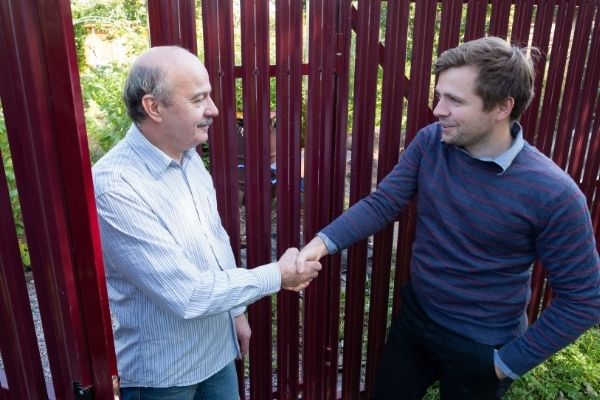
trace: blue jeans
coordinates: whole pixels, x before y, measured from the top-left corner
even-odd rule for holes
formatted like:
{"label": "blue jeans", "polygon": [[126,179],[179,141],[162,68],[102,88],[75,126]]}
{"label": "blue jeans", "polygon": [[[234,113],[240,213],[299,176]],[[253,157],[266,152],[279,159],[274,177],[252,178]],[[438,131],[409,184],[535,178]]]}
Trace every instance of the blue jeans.
{"label": "blue jeans", "polygon": [[232,362],[209,378],[197,384],[179,387],[178,386],[165,388],[137,387],[132,387],[120,388],[121,400],[238,400],[239,398],[237,375],[234,362]]}

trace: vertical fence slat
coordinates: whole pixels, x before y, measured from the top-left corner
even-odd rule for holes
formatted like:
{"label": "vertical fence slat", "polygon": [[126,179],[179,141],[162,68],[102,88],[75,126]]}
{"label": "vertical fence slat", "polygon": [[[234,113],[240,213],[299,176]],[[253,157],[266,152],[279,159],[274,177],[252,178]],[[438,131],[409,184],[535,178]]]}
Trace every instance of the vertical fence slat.
{"label": "vertical fence slat", "polygon": [[[588,159],[586,163],[582,184],[582,187],[588,200],[588,205],[592,211],[594,210],[593,205],[591,200],[594,193],[598,186],[598,171],[600,167],[600,118],[596,117],[596,125],[593,129],[590,125],[592,132],[590,147],[588,153]],[[594,115],[600,115],[600,99],[596,105]],[[600,205],[599,195],[597,192],[595,202]],[[600,244],[600,240],[596,241]]]}
{"label": "vertical fence slat", "polygon": [[148,0],[147,4],[151,46],[178,45],[187,49],[196,55],[197,51],[196,32],[195,17],[195,0],[172,0],[168,1],[158,0]]}
{"label": "vertical fence slat", "polygon": [[55,4],[49,1],[40,2],[40,19],[45,48],[45,55],[48,60],[48,73],[52,98],[51,111],[54,115],[55,132],[52,136],[56,141],[59,176],[65,197],[63,206],[70,238],[70,253],[72,260],[75,281],[69,285],[77,292],[82,314],[82,325],[76,329],[81,329],[85,340],[84,347],[89,353],[92,381],[96,398],[114,398],[113,376],[117,376],[111,320],[109,310],[101,245],[91,172],[91,168],[80,83],[78,71],[71,12],[69,2],[59,1]]}
{"label": "vertical fence slat", "polygon": [[531,325],[537,318],[539,311],[539,307],[543,292],[542,291],[545,277],[545,273],[540,262],[536,261],[533,268],[532,272],[531,285],[531,295],[527,310],[528,320]]}
{"label": "vertical fence slat", "polygon": [[538,112],[541,101],[541,94],[543,89],[544,75],[548,54],[550,37],[554,14],[554,10],[557,0],[549,0],[538,4],[534,27],[534,31],[532,41],[532,45],[539,49],[541,54],[540,58],[535,64],[535,85],[536,95],[521,119],[522,127],[523,125],[525,139],[533,144],[536,134],[536,127],[538,119]]}
{"label": "vertical fence slat", "polygon": [[439,43],[437,55],[439,55],[445,50],[456,47],[459,43],[460,28],[463,0],[442,0],[442,10]]}
{"label": "vertical fence slat", "polygon": [[[379,0],[358,3],[358,23],[357,27],[354,98],[361,100],[354,103],[354,119],[352,135],[351,178],[350,189],[350,205],[355,203],[371,191],[375,106],[377,83],[378,62],[371,62],[377,59],[379,39],[381,4]],[[367,241],[363,240],[349,248],[345,311],[344,337],[342,397],[347,398],[360,391],[360,384],[364,314],[364,299],[367,253]]]}
{"label": "vertical fence slat", "polygon": [[[348,108],[349,78],[351,34],[351,3],[344,0],[336,0],[334,12],[336,41],[334,56],[331,60],[335,72],[332,73],[333,80],[333,106],[332,115],[333,119],[330,167],[330,175],[331,195],[328,212],[330,221],[341,213],[344,207],[345,191]],[[327,313],[328,325],[325,368],[326,372],[325,382],[328,386],[323,393],[325,399],[333,399],[338,398],[340,394],[338,390],[338,352],[340,315],[338,311],[340,307],[340,286],[341,258],[339,254],[333,257],[329,257],[329,266],[327,267],[328,297],[327,301],[329,309],[337,311]]]}
{"label": "vertical fence slat", "polygon": [[[26,284],[12,212],[6,178],[0,155],[0,231],[2,235],[0,246],[0,324],[3,328],[3,332],[0,336],[0,348],[10,390],[11,396],[16,399],[39,399],[47,397],[42,367]],[[0,44],[0,48],[6,48],[5,45]],[[4,36],[0,32],[0,41]]]}
{"label": "vertical fence slat", "polygon": [[[204,40],[204,46],[205,64],[210,76],[212,91],[211,95],[219,111],[219,115],[211,125],[209,138],[212,176],[218,201],[217,204],[222,223],[230,238],[230,243],[237,263],[240,268],[240,218],[237,169],[236,167],[238,150],[236,132],[234,75],[233,16],[232,3],[215,0],[202,0],[202,15],[203,37],[211,40]],[[243,362],[239,361],[237,365],[240,394],[242,400],[246,398],[244,379],[244,369]]]}
{"label": "vertical fence slat", "polygon": [[550,156],[554,136],[563,79],[569,45],[569,41],[575,8],[575,2],[572,0],[563,0],[560,4],[555,24],[548,75],[545,86],[543,106],[541,113],[544,117],[540,122],[538,132],[538,136],[535,144],[540,151]]}
{"label": "vertical fence slat", "polygon": [[[330,174],[331,196],[329,207],[329,216],[330,220],[341,214],[344,207],[345,191],[346,163],[348,112],[349,80],[350,72],[351,20],[351,3],[345,0],[337,0],[335,4],[336,35],[335,56],[332,61],[335,69],[334,78],[333,105],[333,142],[331,147]],[[328,388],[325,392],[325,399],[334,399],[339,397],[338,386],[338,359],[339,327],[340,317],[339,312],[327,312],[329,329],[326,350],[328,351],[326,364]],[[328,297],[329,310],[340,310],[340,285],[341,257],[338,255],[330,258],[327,272],[329,284]]]}
{"label": "vertical fence slat", "polygon": [[[413,46],[410,74],[410,86],[408,98],[407,121],[407,129],[404,147],[406,147],[414,137],[419,129],[434,120],[433,115],[428,106],[429,86],[431,77],[429,73],[423,73],[423,71],[431,71],[436,9],[436,0],[427,0],[416,3],[413,43],[423,43],[423,46]],[[394,290],[394,314],[398,310],[400,299],[398,295],[400,286],[408,279],[411,253],[411,245],[414,238],[415,218],[415,207],[413,201],[399,219],[399,230],[397,246],[396,272]]]}
{"label": "vertical fence slat", "polygon": [[[583,82],[582,91],[579,96],[580,105],[577,114],[577,119],[575,129],[575,138],[573,148],[573,152],[569,166],[569,172],[577,182],[579,182],[584,161],[584,156],[586,148],[590,138],[589,134],[593,128],[591,125],[593,116],[592,112],[596,95],[600,82],[600,63],[594,61],[598,56],[598,49],[600,49],[600,16],[598,13],[600,8],[596,6],[596,14],[594,31],[592,34],[590,49],[587,58],[587,63]],[[597,154],[589,152],[587,165],[592,166],[593,164],[591,161],[598,158]],[[583,181],[581,185],[582,190],[587,197],[590,198],[589,189]],[[585,10],[591,15],[594,16],[594,8]],[[588,43],[587,37],[582,40]]]}
{"label": "vertical fence slat", "polygon": [[[302,104],[301,99],[301,67],[302,47],[297,45],[302,42],[302,3],[291,0],[283,0],[276,3],[276,20],[277,98],[276,156],[277,174],[277,251],[279,256],[289,247],[298,247],[300,243],[300,145]],[[277,321],[278,399],[283,400],[294,400],[298,398],[299,336],[299,299],[297,293],[285,291],[278,294]]]}
{"label": "vertical fence slat", "polygon": [[492,11],[488,33],[491,35],[500,37],[507,38],[508,34],[508,30],[509,20],[511,5],[512,1],[500,0],[491,0],[492,7]]}
{"label": "vertical fence slat", "polygon": [[565,170],[571,139],[573,135],[576,121],[580,116],[575,112],[577,108],[577,104],[579,100],[590,101],[581,97],[581,86],[588,46],[594,9],[593,5],[589,3],[578,7],[577,20],[571,48],[569,56],[569,65],[566,80],[569,84],[565,85],[560,112],[556,143],[554,154],[554,162]]}
{"label": "vertical fence slat", "polygon": [[[403,95],[408,89],[405,83],[405,71],[407,35],[409,11],[409,0],[388,2],[386,36],[385,40],[386,56],[384,68],[378,167],[377,172],[377,181],[380,182],[392,169],[397,162],[402,131],[403,107],[404,99]],[[376,370],[380,359],[384,344],[387,324],[387,315],[389,291],[389,283],[394,226],[393,224],[376,234],[374,240],[368,333],[366,377],[367,399],[373,395]]]}
{"label": "vertical fence slat", "polygon": [[488,0],[468,0],[468,6],[467,17],[464,41],[467,41],[479,38],[485,35],[485,23]]}
{"label": "vertical fence slat", "polygon": [[[265,0],[250,0],[241,2],[242,71],[244,130],[246,138],[246,181],[245,190],[246,194],[247,254],[248,266],[252,267],[269,262],[271,258],[271,221],[269,151],[270,134],[269,117],[269,45],[268,31],[269,23],[269,2]],[[250,391],[252,399],[266,399],[272,397],[272,377],[271,354],[272,346],[271,323],[271,297],[266,297],[249,306],[249,315],[253,333],[253,344],[250,349]]]}
{"label": "vertical fence slat", "polygon": [[527,44],[531,28],[531,19],[533,14],[534,0],[524,0],[516,3],[516,7],[515,12],[511,35],[511,43],[522,47]]}
{"label": "vertical fence slat", "polygon": [[[336,136],[332,135],[334,131],[336,118],[335,105],[336,82],[335,78],[337,42],[331,39],[336,37],[336,17],[339,4],[328,0],[311,0],[309,14],[309,68],[306,147],[305,156],[305,219],[304,236],[307,241],[332,219],[333,187],[331,170],[336,152]],[[304,385],[304,398],[317,399],[334,397],[336,390],[337,350],[337,323],[338,313],[330,310],[337,310],[339,302],[339,269],[335,261],[337,257],[329,257],[323,261],[323,271],[305,292],[304,353],[303,363]]]}
{"label": "vertical fence slat", "polygon": [[64,1],[26,2],[2,2],[2,24],[8,48],[1,50],[6,59],[0,74],[3,78],[2,96],[4,100],[6,122],[31,258],[56,396],[67,399],[73,398],[73,382],[80,382],[84,387],[93,385],[97,399],[107,399],[113,396],[112,376],[117,374],[108,307],[86,136],[83,126],[83,112],[77,68],[69,3]]}

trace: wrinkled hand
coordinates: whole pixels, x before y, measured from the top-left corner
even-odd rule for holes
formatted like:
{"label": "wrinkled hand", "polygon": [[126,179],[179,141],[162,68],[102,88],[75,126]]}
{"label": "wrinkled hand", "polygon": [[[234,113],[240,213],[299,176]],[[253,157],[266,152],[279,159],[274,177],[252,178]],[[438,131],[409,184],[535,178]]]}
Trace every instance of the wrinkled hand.
{"label": "wrinkled hand", "polygon": [[[297,291],[304,289],[309,284],[311,280],[318,276],[318,273],[321,269],[321,264],[317,261],[304,261],[297,264],[297,259],[299,252],[297,248],[289,248],[281,257],[278,262],[280,268],[282,287],[285,289]],[[297,265],[301,265],[301,268],[297,268]]]}
{"label": "wrinkled hand", "polygon": [[321,238],[316,235],[310,242],[303,247],[298,256],[297,261],[299,270],[303,266],[306,261],[318,261],[324,256],[328,254],[325,244]]}
{"label": "wrinkled hand", "polygon": [[242,356],[248,355],[249,349],[249,345],[251,334],[251,329],[248,322],[246,316],[243,314],[238,315],[240,316],[235,317],[235,327],[239,343]]}

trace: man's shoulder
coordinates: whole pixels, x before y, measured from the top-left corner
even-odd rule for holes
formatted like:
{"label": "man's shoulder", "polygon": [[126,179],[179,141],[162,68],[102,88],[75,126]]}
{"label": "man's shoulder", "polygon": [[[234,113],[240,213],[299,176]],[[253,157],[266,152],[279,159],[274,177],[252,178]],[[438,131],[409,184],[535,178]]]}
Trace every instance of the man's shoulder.
{"label": "man's shoulder", "polygon": [[585,197],[577,184],[569,174],[561,168],[550,158],[529,143],[525,143],[524,147],[515,160],[517,169],[522,176],[523,180],[545,189],[538,192],[542,195],[549,201],[555,201],[561,198],[578,198],[585,203]]}
{"label": "man's shoulder", "polygon": [[140,176],[140,164],[138,156],[123,139],[110,150],[96,162],[92,168],[92,173],[95,192],[96,197],[100,196],[108,191],[113,190],[121,185],[126,181],[128,177]]}

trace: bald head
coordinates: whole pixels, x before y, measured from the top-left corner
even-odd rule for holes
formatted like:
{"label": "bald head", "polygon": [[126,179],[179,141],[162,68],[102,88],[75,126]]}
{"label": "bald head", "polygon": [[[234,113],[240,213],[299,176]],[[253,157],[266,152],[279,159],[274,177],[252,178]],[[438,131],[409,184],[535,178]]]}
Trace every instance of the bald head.
{"label": "bald head", "polygon": [[165,105],[169,105],[172,86],[170,78],[174,71],[191,66],[205,68],[195,55],[180,47],[174,46],[160,46],[151,48],[138,57],[133,64],[126,81],[123,94],[123,99],[130,117],[135,122],[140,122],[146,119],[147,115],[142,105],[142,98],[146,95],[151,95],[158,101]]}

